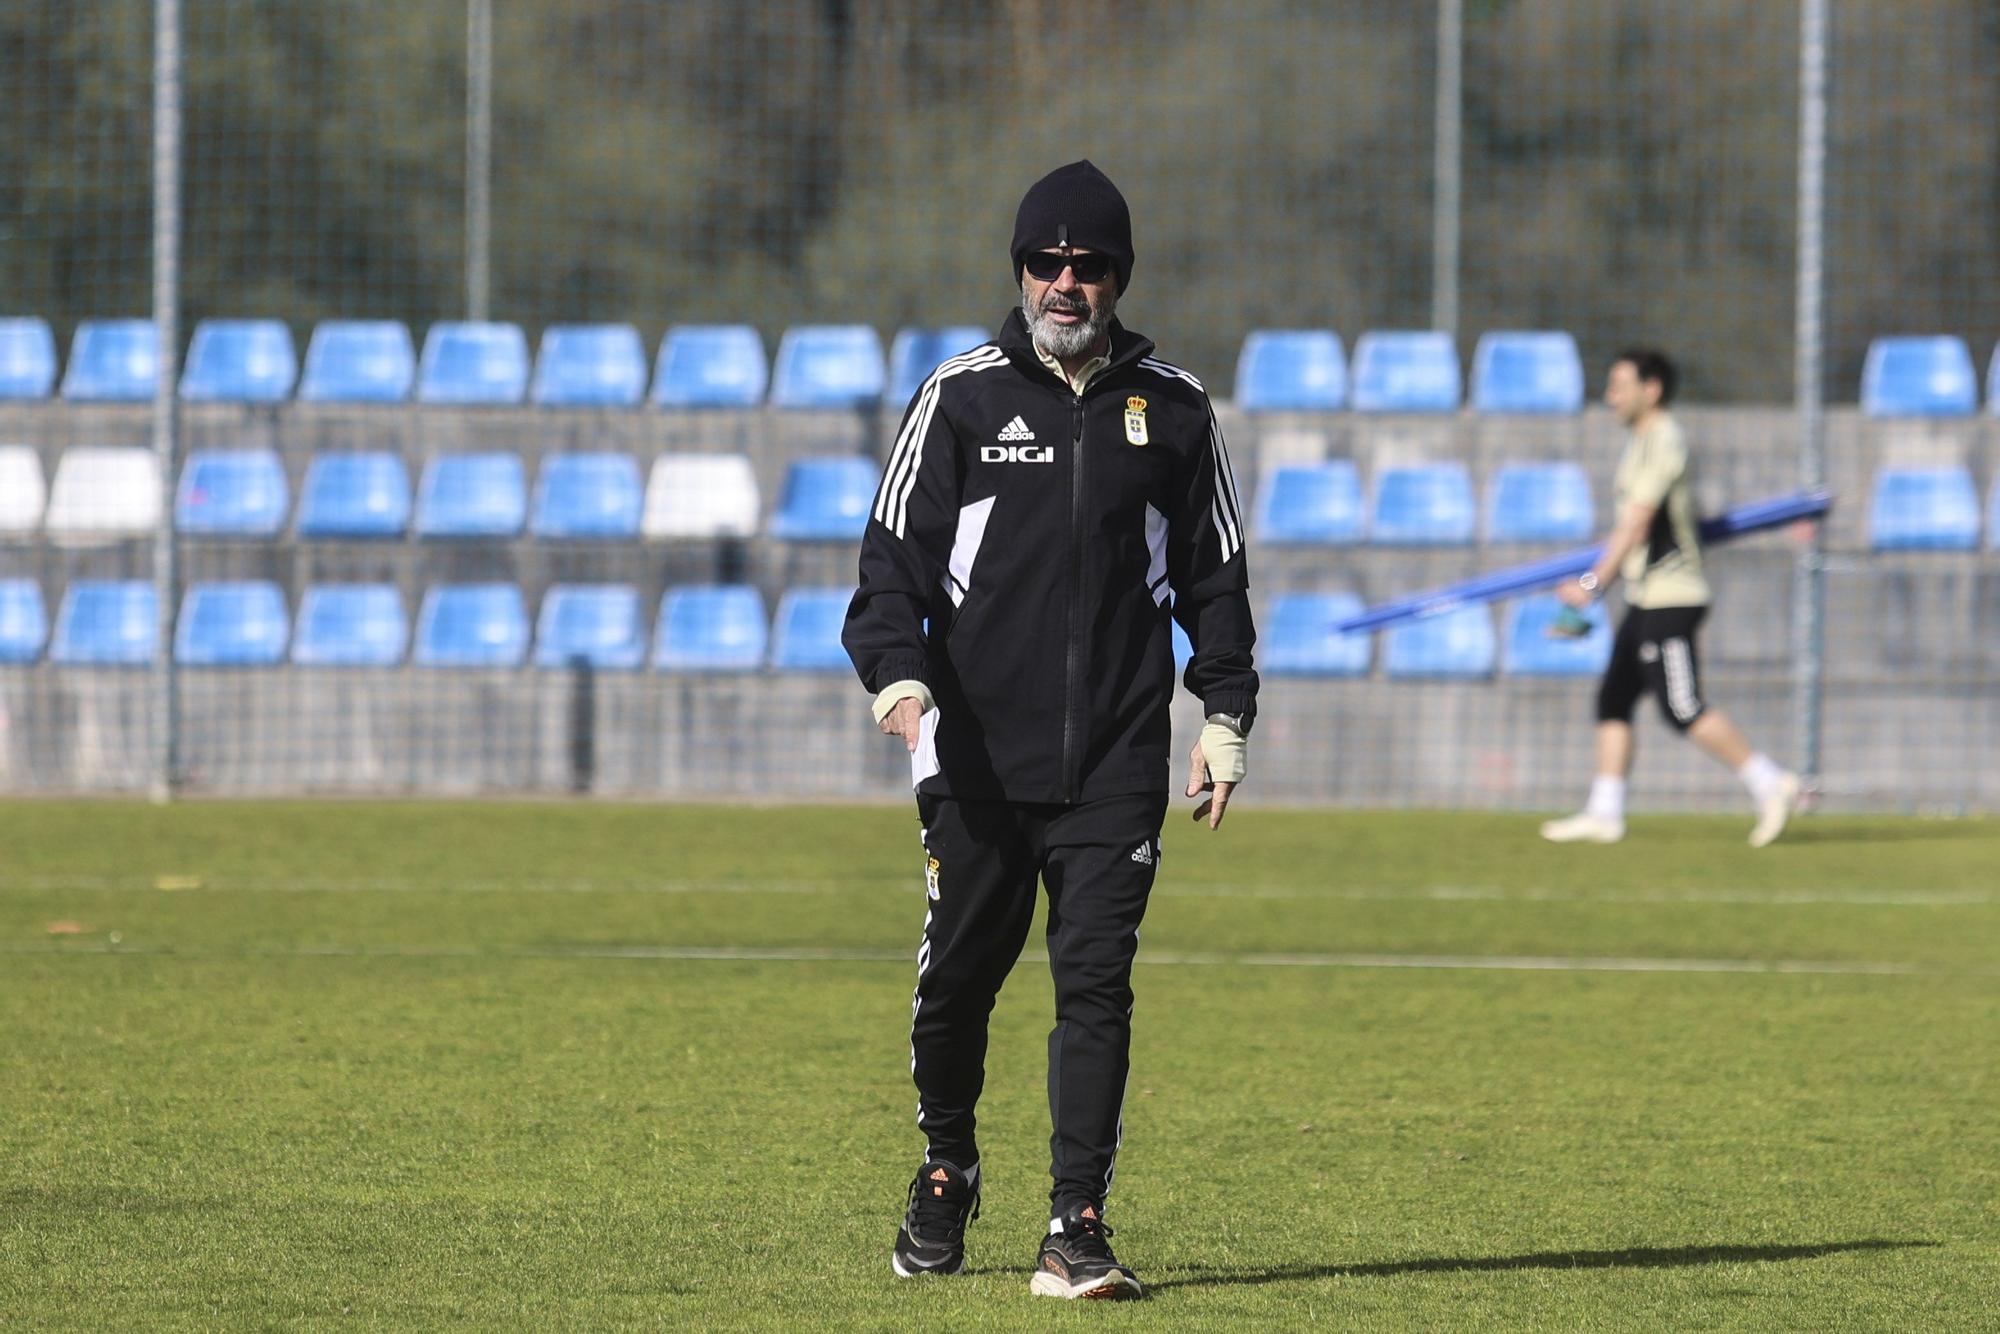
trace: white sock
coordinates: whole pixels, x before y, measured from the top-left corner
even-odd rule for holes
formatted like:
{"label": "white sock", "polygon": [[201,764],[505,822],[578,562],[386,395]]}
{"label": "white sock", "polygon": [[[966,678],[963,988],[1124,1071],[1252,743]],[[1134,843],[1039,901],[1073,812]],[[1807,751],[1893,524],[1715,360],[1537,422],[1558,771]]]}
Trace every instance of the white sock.
{"label": "white sock", "polygon": [[1623,820],[1626,780],[1622,778],[1598,774],[1593,780],[1584,813],[1593,817],[1618,822]]}
{"label": "white sock", "polygon": [[1737,773],[1755,802],[1762,803],[1784,777],[1784,771],[1765,754],[1757,751],[1738,768]]}

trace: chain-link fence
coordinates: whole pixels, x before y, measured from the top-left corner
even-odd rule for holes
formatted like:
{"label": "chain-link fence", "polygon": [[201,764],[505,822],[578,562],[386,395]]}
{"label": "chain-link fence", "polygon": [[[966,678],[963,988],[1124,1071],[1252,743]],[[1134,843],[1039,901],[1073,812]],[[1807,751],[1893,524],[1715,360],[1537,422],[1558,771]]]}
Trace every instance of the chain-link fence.
{"label": "chain-link fence", "polygon": [[[1315,646],[1326,607],[1377,602],[1602,535],[1622,434],[1592,399],[1617,349],[1658,343],[1678,358],[1702,505],[1711,511],[1825,480],[1837,501],[1817,552],[1780,533],[1716,549],[1703,667],[1711,694],[1774,756],[1816,765],[1828,800],[1867,806],[1992,807],[1989,665],[2000,657],[1986,367],[2000,331],[1999,19],[1975,0],[1823,0],[1750,6],[1710,0],[1444,0],[1438,5],[1013,0],[988,7],[844,0],[652,5],[633,0],[347,0],[310,6],[254,0],[23,0],[0,13],[0,789],[300,790],[891,793],[902,780],[830,635],[854,573],[851,495],[867,489],[915,374],[997,324],[1014,299],[1005,256],[1016,199],[1048,167],[1088,155],[1131,199],[1138,261],[1120,314],[1211,387],[1254,518],[1250,563],[1267,681],[1254,778],[1270,800],[1553,806],[1573,800],[1590,772],[1593,648],[1545,654],[1539,597],[1494,603],[1443,630]],[[1733,777],[1643,720],[1637,799],[1682,806],[1741,801]],[[156,209],[156,14],[178,34],[179,212]],[[1245,352],[1269,329],[1338,335],[1318,373],[1266,384]],[[1583,527],[1515,525],[1510,487],[1583,478]],[[1450,492],[1441,526],[1395,537],[1388,475],[1418,473]],[[1353,526],[1286,531],[1298,484],[1353,486]],[[1809,41],[1819,18],[1829,36],[1821,192]],[[1485,340],[1506,330],[1560,331],[1552,380],[1508,381],[1551,345]],[[1439,348],[1366,334],[1441,329],[1447,366],[1428,381],[1396,357]],[[1800,368],[1824,370],[1825,418],[1799,399]],[[173,310],[158,309],[156,253],[172,257]],[[162,397],[154,331],[169,334]]]}

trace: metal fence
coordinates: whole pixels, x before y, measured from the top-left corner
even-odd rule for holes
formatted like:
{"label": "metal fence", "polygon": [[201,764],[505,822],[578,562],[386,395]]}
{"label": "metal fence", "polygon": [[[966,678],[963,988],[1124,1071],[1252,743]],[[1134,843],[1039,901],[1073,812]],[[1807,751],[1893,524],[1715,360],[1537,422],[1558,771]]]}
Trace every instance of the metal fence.
{"label": "metal fence", "polygon": [[[300,348],[331,318],[403,321],[421,344],[434,325],[469,318],[516,323],[534,348],[553,325],[619,321],[634,326],[649,364],[670,328],[740,322],[770,355],[786,329],[804,325],[993,326],[1012,300],[1004,256],[1014,202],[1034,177],[1089,156],[1132,200],[1139,257],[1122,314],[1228,398],[1249,331],[1443,328],[1465,362],[1483,331],[1562,328],[1574,334],[1593,381],[1616,348],[1660,343],[1686,370],[1687,418],[1711,505],[1827,480],[1840,497],[1820,547],[1769,539],[1717,555],[1721,602],[1707,642],[1717,696],[1779,757],[1818,770],[1829,801],[1872,806],[1986,807],[1987,660],[1999,655],[1989,522],[1965,551],[1878,552],[1869,499],[1885,469],[1961,469],[1983,502],[1994,482],[1983,417],[1866,417],[1853,407],[1871,340],[1948,333],[1965,340],[1981,370],[2000,333],[2000,22],[1978,0],[1444,0],[1437,5],[1032,0],[974,7],[886,0],[24,0],[0,14],[0,314],[48,321],[60,367],[73,373],[86,321],[135,316],[153,324],[164,349],[146,402],[0,398],[0,449],[31,458],[48,493],[35,519],[0,532],[0,579],[35,588],[51,631],[81,586],[148,582],[156,634],[134,665],[0,664],[0,788],[185,790],[893,791],[896,770],[840,673],[579,672],[535,665],[229,668],[175,662],[187,596],[200,584],[256,580],[277,586],[290,631],[311,588],[380,583],[395,590],[406,623],[439,585],[505,584],[531,624],[550,589],[584,583],[629,585],[650,640],[669,590],[747,583],[769,616],[788,589],[851,581],[851,547],[784,540],[771,530],[788,463],[879,450],[883,412],[189,402],[178,393],[193,330],[215,317],[281,320]],[[1307,800],[1554,805],[1580,786],[1588,766],[1588,683],[1534,680],[1273,679],[1256,757],[1271,794]],[[761,511],[748,533],[719,540],[323,539],[299,530],[297,503],[315,459],[380,451],[417,481],[437,456],[493,451],[517,458],[530,487],[553,454],[601,451],[631,458],[643,482],[663,455],[741,455]],[[1458,460],[1483,488],[1497,462],[1573,458],[1588,465],[1602,518],[1617,437],[1600,413],[1514,420],[1463,412],[1227,415],[1245,486],[1278,461]],[[1257,546],[1259,607],[1283,591],[1351,590],[1374,600],[1525,553],[1482,542],[1418,552]],[[190,461],[201,451],[269,448],[282,470],[287,507],[258,537],[190,532],[175,504]],[[1638,791],[1667,805],[1732,800],[1727,776],[1647,735]],[[144,446],[154,457],[151,510],[79,464],[80,450]],[[56,522],[67,462],[69,504],[104,521]]]}

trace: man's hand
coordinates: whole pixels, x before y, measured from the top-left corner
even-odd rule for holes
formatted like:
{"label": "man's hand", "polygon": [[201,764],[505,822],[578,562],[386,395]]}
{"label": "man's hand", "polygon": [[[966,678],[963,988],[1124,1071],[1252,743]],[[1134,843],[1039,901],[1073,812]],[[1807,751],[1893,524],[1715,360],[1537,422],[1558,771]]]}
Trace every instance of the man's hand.
{"label": "man's hand", "polygon": [[1556,591],[1558,598],[1566,605],[1573,609],[1581,611],[1588,608],[1593,603],[1593,595],[1583,587],[1578,579],[1569,579],[1559,585]]}
{"label": "man's hand", "polygon": [[921,701],[909,695],[898,700],[878,725],[885,735],[899,735],[905,740],[907,752],[913,753],[917,747],[920,733],[920,722],[924,709]]}
{"label": "man's hand", "polygon": [[1201,742],[1197,740],[1190,752],[1191,765],[1185,796],[1194,797],[1207,791],[1213,795],[1202,801],[1192,813],[1193,820],[1199,822],[1206,818],[1211,831],[1220,827],[1235,783],[1212,780]]}

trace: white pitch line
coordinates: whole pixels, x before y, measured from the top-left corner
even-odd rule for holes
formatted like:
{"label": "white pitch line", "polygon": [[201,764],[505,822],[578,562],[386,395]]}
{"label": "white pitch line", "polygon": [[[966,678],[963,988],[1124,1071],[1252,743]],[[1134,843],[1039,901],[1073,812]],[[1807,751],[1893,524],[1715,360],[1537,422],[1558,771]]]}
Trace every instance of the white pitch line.
{"label": "white pitch line", "polygon": [[[1744,960],[1699,958],[1512,956],[1352,953],[1242,953],[1155,951],[1139,955],[1139,965],[1159,967],[1256,967],[1448,971],[1575,972],[1659,974],[1981,977],[2000,976],[1992,971],[1946,969],[1904,962],[1819,960]],[[81,942],[69,945],[0,943],[0,954],[53,957],[71,955],[200,958],[276,958],[622,960],[686,962],[912,963],[915,951],[833,947],[630,945],[590,945],[479,949],[443,946],[338,946],[252,947],[236,950]],[[1047,963],[1046,954],[1029,950],[1020,957],[1024,963]]]}

